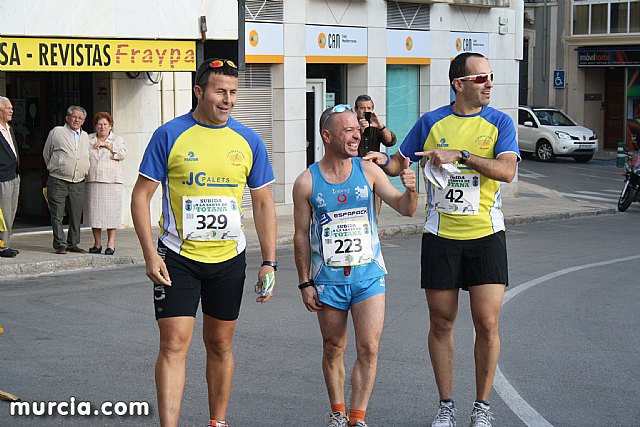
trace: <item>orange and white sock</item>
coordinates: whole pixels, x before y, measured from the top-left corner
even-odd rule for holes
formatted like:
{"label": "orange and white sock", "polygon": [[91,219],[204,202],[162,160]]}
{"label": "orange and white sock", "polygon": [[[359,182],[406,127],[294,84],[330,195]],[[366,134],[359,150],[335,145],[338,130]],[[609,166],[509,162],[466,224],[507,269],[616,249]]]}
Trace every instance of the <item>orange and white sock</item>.
{"label": "orange and white sock", "polygon": [[346,416],[346,407],[345,403],[340,403],[336,404],[331,404],[331,412],[339,412],[344,416]]}
{"label": "orange and white sock", "polygon": [[352,408],[351,407],[349,414],[350,425],[356,425],[354,424],[358,422],[356,421],[362,420],[364,421],[366,413],[366,410],[360,410]]}

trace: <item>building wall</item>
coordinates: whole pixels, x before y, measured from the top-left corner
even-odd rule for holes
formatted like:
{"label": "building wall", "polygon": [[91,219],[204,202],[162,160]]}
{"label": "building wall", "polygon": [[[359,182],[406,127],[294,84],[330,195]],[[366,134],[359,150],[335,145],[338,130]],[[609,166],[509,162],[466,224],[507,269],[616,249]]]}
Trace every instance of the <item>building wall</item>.
{"label": "building wall", "polygon": [[108,37],[121,38],[184,39],[193,40],[200,39],[199,16],[206,16],[208,24],[207,38],[212,39],[237,39],[237,2],[226,0],[104,0],[99,2],[71,0],[2,0],[2,7],[0,13],[0,27],[2,35],[25,36],[78,37]]}

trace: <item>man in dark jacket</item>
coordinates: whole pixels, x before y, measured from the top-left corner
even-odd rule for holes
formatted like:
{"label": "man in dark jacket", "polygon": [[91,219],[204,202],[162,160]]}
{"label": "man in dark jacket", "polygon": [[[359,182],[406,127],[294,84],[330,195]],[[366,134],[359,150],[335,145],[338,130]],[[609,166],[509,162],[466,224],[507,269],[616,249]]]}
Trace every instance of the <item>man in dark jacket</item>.
{"label": "man in dark jacket", "polygon": [[372,99],[369,95],[364,94],[357,97],[355,101],[354,109],[357,115],[361,131],[361,141],[358,150],[358,154],[361,158],[370,151],[380,151],[381,144],[387,147],[395,146],[396,140],[396,135],[383,124],[374,111],[374,103]]}
{"label": "man in dark jacket", "polygon": [[6,230],[0,232],[0,240],[2,240],[0,248],[0,257],[14,258],[20,251],[9,248],[9,242],[17,207],[20,187],[19,166],[19,157],[15,135],[13,130],[8,123],[12,120],[13,110],[12,104],[8,98],[0,96],[0,209],[4,218],[5,226]]}

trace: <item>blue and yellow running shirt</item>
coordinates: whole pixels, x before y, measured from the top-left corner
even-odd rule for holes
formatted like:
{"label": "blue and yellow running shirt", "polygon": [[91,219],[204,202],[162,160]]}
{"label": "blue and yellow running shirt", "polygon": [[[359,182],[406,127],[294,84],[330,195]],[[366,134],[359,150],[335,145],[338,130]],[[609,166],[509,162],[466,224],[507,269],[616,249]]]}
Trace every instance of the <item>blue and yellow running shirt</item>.
{"label": "blue and yellow running shirt", "polygon": [[[444,189],[438,189],[434,184],[427,182],[426,218],[424,231],[449,239],[466,240],[481,238],[505,229],[499,182],[484,176],[464,165],[456,163],[461,173],[452,176]],[[437,149],[466,150],[475,155],[493,159],[504,153],[513,153],[520,157],[516,137],[515,126],[510,116],[491,107],[486,106],[477,114],[466,116],[456,114],[450,104],[425,114],[418,120],[404,140],[399,150],[404,157],[409,157],[413,162],[422,160],[415,152]]]}
{"label": "blue and yellow running shirt", "polygon": [[219,263],[232,258],[246,249],[246,241],[241,222],[242,213],[241,205],[245,184],[251,189],[258,189],[274,181],[274,175],[264,143],[256,133],[231,117],[225,126],[208,126],[196,121],[191,112],[174,119],[158,128],[154,133],[145,151],[138,173],[151,180],[162,183],[162,215],[160,220],[161,234],[160,239],[169,249],[192,260],[209,263]]}

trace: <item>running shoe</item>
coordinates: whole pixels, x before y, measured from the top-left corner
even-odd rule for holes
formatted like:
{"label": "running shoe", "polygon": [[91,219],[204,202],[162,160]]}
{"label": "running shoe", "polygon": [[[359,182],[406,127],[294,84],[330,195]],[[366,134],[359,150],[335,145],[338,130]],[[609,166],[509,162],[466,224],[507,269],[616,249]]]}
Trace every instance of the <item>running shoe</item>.
{"label": "running shoe", "polygon": [[493,425],[491,423],[494,419],[489,406],[480,402],[474,402],[471,417],[470,427],[490,427]]}
{"label": "running shoe", "polygon": [[434,420],[431,425],[431,427],[456,427],[456,410],[453,402],[449,401],[445,402],[441,400],[439,403],[438,412]]}
{"label": "running shoe", "polygon": [[215,420],[210,420],[208,424],[208,427],[229,427],[229,425],[225,422],[219,422]]}
{"label": "running shoe", "polygon": [[348,427],[349,425],[348,418],[345,417],[342,412],[336,411],[338,412],[333,412],[329,414],[329,422],[328,427]]}
{"label": "running shoe", "polygon": [[359,420],[352,426],[357,427],[369,427],[367,423],[363,420]]}

